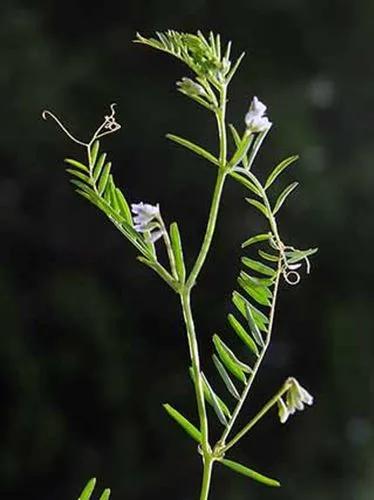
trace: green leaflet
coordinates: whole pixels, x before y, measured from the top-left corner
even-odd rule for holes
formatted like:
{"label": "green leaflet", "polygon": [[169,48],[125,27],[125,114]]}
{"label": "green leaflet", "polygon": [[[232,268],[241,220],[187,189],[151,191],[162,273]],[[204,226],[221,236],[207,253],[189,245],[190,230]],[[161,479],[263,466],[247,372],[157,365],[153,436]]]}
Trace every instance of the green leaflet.
{"label": "green leaflet", "polygon": [[287,251],[286,254],[287,258],[287,262],[290,264],[296,263],[314,254],[318,251],[318,248],[310,248],[312,249],[304,250],[299,250]]}
{"label": "green leaflet", "polygon": [[[81,493],[78,499],[79,500],[90,500],[96,484],[96,478],[92,478],[87,484]],[[111,492],[109,488],[105,489],[101,495],[99,500],[109,500]]]}
{"label": "green leaflet", "polygon": [[70,179],[70,181],[73,185],[77,186],[80,190],[84,191],[88,195],[98,198],[101,201],[100,197],[98,197],[95,191],[85,183],[76,179]]}
{"label": "green leaflet", "polygon": [[201,147],[183,138],[173,134],[167,134],[166,137],[174,142],[181,145],[207,160],[217,166],[219,166],[219,162],[217,158],[216,158],[210,153]]}
{"label": "green leaflet", "polygon": [[241,142],[241,138],[234,125],[230,123],[229,125],[229,129],[232,135],[234,142],[237,148]]}
{"label": "green leaflet", "polygon": [[289,195],[294,191],[299,184],[298,182],[293,182],[288,186],[284,189],[277,199],[273,210],[273,215],[275,215],[280,209]]}
{"label": "green leaflet", "polygon": [[236,172],[230,172],[230,176],[232,177],[247,188],[255,194],[261,197],[261,193],[255,185],[248,179],[242,175],[241,175]]}
{"label": "green leaflet", "polygon": [[213,342],[216,348],[219,357],[222,362],[229,371],[237,378],[244,383],[246,383],[245,373],[250,373],[251,371],[250,367],[240,361],[228,347],[220,338],[216,333],[213,337]]}
{"label": "green leaflet", "polygon": [[246,157],[249,148],[252,140],[252,136],[250,135],[243,135],[245,136],[241,139],[236,151],[232,157],[229,162],[231,168],[234,168],[243,161],[244,157]]}
{"label": "green leaflet", "polygon": [[111,490],[109,489],[105,489],[101,496],[99,500],[109,500],[111,492]]}
{"label": "green leaflet", "polygon": [[258,250],[258,254],[264,259],[271,262],[277,262],[279,261],[279,257],[278,255],[270,254],[262,250]]}
{"label": "green leaflet", "polygon": [[245,55],[245,52],[242,52],[230,71],[226,79],[227,84],[229,83],[235,74],[241,62]]}
{"label": "green leaflet", "polygon": [[179,231],[178,226],[176,222],[173,222],[170,227],[170,233],[171,243],[175,260],[176,268],[179,279],[181,283],[185,283],[186,273],[182,245]]}
{"label": "green leaflet", "polygon": [[193,439],[199,443],[201,443],[201,432],[190,422],[180,413],[169,404],[164,404],[163,406],[166,411],[184,430],[188,435],[190,435]]}
{"label": "green leaflet", "polygon": [[239,473],[257,481],[268,486],[275,487],[280,487],[280,483],[278,481],[263,475],[243,465],[233,461],[225,459],[220,460],[220,462],[227,467]]}
{"label": "green leaflet", "polygon": [[98,154],[100,147],[99,141],[97,140],[96,140],[90,149],[89,154],[89,158],[91,169],[92,167],[92,166],[96,164]]}
{"label": "green leaflet", "polygon": [[[204,396],[206,400],[209,404],[214,410],[218,418],[223,425],[227,424],[227,417],[231,418],[231,413],[227,406],[222,400],[214,391],[210,385],[203,372],[201,372],[202,381],[203,385]],[[195,384],[195,378],[192,366],[189,370],[192,379]]]}
{"label": "green leaflet", "polygon": [[109,196],[110,204],[115,211],[118,212],[119,212],[119,205],[117,199],[116,193],[115,191],[115,187],[112,174],[109,176],[108,185],[108,191]]}
{"label": "green leaflet", "polygon": [[268,128],[268,129],[262,132],[258,133],[256,138],[251,149],[251,151],[248,160],[248,170],[250,169],[253,163],[262,144],[270,130],[270,128]]}
{"label": "green leaflet", "polygon": [[177,89],[177,90],[184,95],[190,98],[207,109],[211,111],[214,109],[213,105],[201,97],[200,96],[189,93],[180,88]]}
{"label": "green leaflet", "polygon": [[213,361],[226,387],[233,397],[239,400],[240,396],[235,386],[226,370],[224,366],[219,359],[214,353],[213,356]]}
{"label": "green leaflet", "polygon": [[254,341],[241,324],[235,317],[232,313],[228,315],[228,320],[235,332],[238,336],[257,357],[259,353],[256,343]]}
{"label": "green leaflet", "polygon": [[103,195],[104,192],[106,188],[111,168],[111,162],[108,162],[104,167],[103,171],[99,179],[98,184],[98,189],[99,195]]}
{"label": "green leaflet", "polygon": [[245,304],[246,317],[249,327],[254,338],[257,343],[260,347],[264,347],[265,345],[261,332],[254,319],[253,313],[251,309],[248,304]]}
{"label": "green leaflet", "polygon": [[86,172],[89,172],[89,168],[87,166],[76,160],[68,158],[65,158],[64,161],[66,163],[77,168]]}
{"label": "green leaflet", "polygon": [[267,275],[272,277],[275,275],[276,271],[272,268],[260,262],[254,260],[247,257],[242,257],[241,262],[247,267],[262,274]]}
{"label": "green leaflet", "polygon": [[262,203],[255,199],[251,198],[246,198],[246,201],[253,206],[259,210],[265,217],[269,219],[271,216],[266,206]]}
{"label": "green leaflet", "polygon": [[[229,124],[229,128],[231,133],[236,147],[239,148],[241,141],[242,140],[238,132],[233,124]],[[242,161],[244,167],[245,169],[248,165],[248,158],[247,154],[244,154]],[[248,150],[250,148],[250,144],[249,146]]]}
{"label": "green leaflet", "polygon": [[271,294],[270,290],[266,287],[261,285],[257,285],[246,273],[242,272],[238,278],[238,283],[247,293],[249,295],[257,302],[261,305],[267,306],[271,306]]}
{"label": "green leaflet", "polygon": [[97,182],[98,179],[102,171],[102,169],[106,161],[107,154],[106,153],[102,153],[93,168],[92,174],[95,182]]}
{"label": "green leaflet", "polygon": [[72,175],[76,177],[84,182],[88,184],[91,184],[91,180],[89,176],[86,175],[79,171],[72,169],[69,168],[65,171]]}
{"label": "green leaflet", "polygon": [[271,185],[276,179],[285,169],[296,161],[299,157],[296,155],[288,158],[279,163],[273,170],[268,177],[265,184],[265,190],[269,188]]}
{"label": "green leaflet", "polygon": [[256,324],[260,330],[266,332],[267,328],[266,326],[269,321],[267,317],[259,310],[254,306],[248,302],[248,300],[244,298],[241,294],[234,290],[232,297],[233,304],[235,305],[245,319],[247,316],[246,310],[248,306],[252,313],[254,320]]}
{"label": "green leaflet", "polygon": [[90,479],[84,488],[79,497],[78,500],[90,500],[96,484],[96,478],[91,478],[93,479]]}
{"label": "green leaflet", "polygon": [[204,391],[205,396],[207,401],[213,408],[216,414],[222,425],[227,426],[227,417],[231,418],[231,414],[225,403],[219,398],[210,385],[208,381],[203,373],[201,373],[203,381]]}
{"label": "green leaflet", "polygon": [[131,226],[133,224],[131,211],[127,202],[123,194],[118,187],[115,191],[117,202],[119,207],[119,211],[124,217],[128,222]]}
{"label": "green leaflet", "polygon": [[263,188],[261,184],[257,178],[250,170],[243,169],[239,169],[238,168],[239,172],[243,172],[249,179],[253,185],[257,188],[258,191],[260,196],[263,197]]}
{"label": "green leaflet", "polygon": [[260,242],[268,240],[272,237],[272,235],[269,231],[269,233],[265,233],[254,236],[242,243],[241,248],[244,248],[254,244]]}

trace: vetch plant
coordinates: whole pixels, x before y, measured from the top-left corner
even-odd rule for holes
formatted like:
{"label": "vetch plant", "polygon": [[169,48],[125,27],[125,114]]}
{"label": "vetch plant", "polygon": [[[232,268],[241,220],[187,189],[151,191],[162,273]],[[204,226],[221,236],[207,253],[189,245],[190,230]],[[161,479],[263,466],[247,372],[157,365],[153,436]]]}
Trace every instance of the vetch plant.
{"label": "vetch plant", "polygon": [[[52,117],[71,140],[85,149],[86,160],[66,159],[76,192],[94,204],[136,248],[139,253],[138,260],[158,274],[179,297],[185,325],[190,363],[190,375],[195,393],[197,413],[196,421],[192,423],[170,404],[164,404],[165,410],[197,444],[197,450],[202,460],[202,475],[200,500],[207,500],[210,490],[213,466],[217,463],[269,486],[279,486],[280,482],[230,459],[234,447],[270,410],[277,410],[281,424],[296,412],[313,403],[313,398],[294,377],[288,378],[272,398],[240,429],[236,428],[239,414],[244,412],[244,404],[248,398],[272,339],[278,294],[283,283],[294,285],[300,281],[302,265],[310,273],[310,257],[317,249],[300,250],[283,242],[278,225],[278,214],[286,200],[299,183],[294,182],[280,190],[280,195],[275,196],[275,185],[282,183],[281,174],[297,160],[296,155],[281,161],[263,180],[263,171],[258,175],[253,169],[254,160],[272,124],[266,113],[267,109],[258,97],[252,97],[248,112],[243,114],[243,131],[226,121],[227,96],[229,85],[237,70],[244,54],[235,60],[231,59],[231,41],[223,47],[219,35],[210,34],[207,39],[201,32],[193,34],[168,31],[157,34],[155,38],[146,38],[138,34],[135,41],[179,58],[193,74],[177,82],[177,90],[204,108],[215,118],[218,135],[218,153],[211,152],[185,138],[172,134],[166,135],[169,139],[204,159],[216,169],[217,175],[206,228],[198,254],[191,269],[186,269],[179,226],[175,221],[169,226],[164,222],[159,205],[136,200],[130,207],[124,193],[115,185],[110,162],[99,141],[103,136],[116,132],[120,127],[116,120],[114,107],[87,142],[78,139],[71,134],[54,114],[48,111],[43,112],[44,118]],[[262,214],[264,225],[263,233],[251,235],[243,244],[242,268],[237,279],[237,287],[232,296],[232,309],[227,318],[230,332],[223,335],[214,334],[212,338],[213,355],[211,364],[205,359],[203,370],[199,351],[198,336],[191,306],[191,295],[207,258],[215,231],[224,184],[228,178],[243,185],[248,194],[245,199],[250,208]],[[214,367],[223,383],[220,392],[226,390],[225,396],[220,396],[209,380],[208,373]],[[240,359],[231,346],[236,340],[246,349],[246,359]],[[212,421],[217,418],[222,430],[216,435],[212,428]],[[158,249],[163,246],[167,257],[160,259]],[[81,500],[89,499],[92,489],[88,496],[81,495]]]}

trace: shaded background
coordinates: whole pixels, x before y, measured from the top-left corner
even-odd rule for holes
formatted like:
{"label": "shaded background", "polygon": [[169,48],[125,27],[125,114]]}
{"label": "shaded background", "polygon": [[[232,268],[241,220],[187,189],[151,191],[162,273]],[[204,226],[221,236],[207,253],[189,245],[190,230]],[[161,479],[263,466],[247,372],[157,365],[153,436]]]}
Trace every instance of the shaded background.
{"label": "shaded background", "polygon": [[[123,129],[104,144],[114,159],[115,176],[131,201],[160,202],[166,220],[179,220],[189,261],[196,255],[205,223],[214,175],[213,169],[163,138],[166,132],[176,132],[215,148],[214,124],[209,115],[175,91],[174,81],[188,73],[181,63],[130,42],[137,30],[145,34],[165,29],[217,31],[248,54],[231,88],[229,120],[241,126],[251,96],[255,94],[267,103],[274,126],[255,167],[267,172],[273,164],[291,153],[300,153],[301,159],[284,181],[296,178],[303,184],[282,213],[281,225],[287,241],[299,247],[320,246],[311,275],[295,288],[283,288],[275,342],[247,413],[252,412],[292,373],[316,395],[316,406],[281,427],[272,413],[231,456],[283,481],[283,489],[271,490],[216,466],[212,499],[371,500],[374,472],[373,405],[373,313],[372,278],[374,153],[371,122],[373,105],[373,1],[348,2],[319,0],[168,1],[129,1],[113,4],[75,2],[3,0],[0,9],[0,88],[2,115],[0,142],[1,173],[0,182],[0,308],[1,326],[0,359],[1,409],[0,482],[1,499],[69,500],[76,498],[83,483],[94,474],[113,489],[113,499],[196,498],[201,466],[193,443],[166,417],[160,403],[168,401],[194,419],[191,387],[186,370],[187,351],[176,297],[153,274],[136,262],[134,250],[94,208],[73,193],[63,169],[62,158],[82,153],[49,123],[41,122],[40,111],[46,107],[57,112],[82,137],[87,136],[107,111],[107,105],[115,99]],[[239,245],[261,223],[243,201],[244,190],[228,181],[211,259],[201,276],[193,299],[204,353],[209,357],[211,333],[227,330],[224,318],[230,308],[230,295],[239,267]]]}

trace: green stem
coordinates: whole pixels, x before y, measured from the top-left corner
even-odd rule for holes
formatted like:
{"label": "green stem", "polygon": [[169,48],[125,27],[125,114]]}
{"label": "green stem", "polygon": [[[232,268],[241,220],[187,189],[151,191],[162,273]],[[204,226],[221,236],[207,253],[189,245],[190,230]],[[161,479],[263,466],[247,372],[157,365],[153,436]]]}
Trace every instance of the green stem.
{"label": "green stem", "polygon": [[223,188],[226,176],[226,171],[219,169],[217,177],[211,206],[206,230],[203,242],[199,254],[187,280],[186,287],[189,291],[194,286],[197,278],[205,262],[214,234]]}
{"label": "green stem", "polygon": [[212,475],[212,472],[214,460],[210,457],[206,457],[204,460],[203,465],[203,474],[202,483],[201,487],[200,500],[207,500],[209,495],[210,488]]}
{"label": "green stem", "polygon": [[181,302],[186,328],[191,361],[194,378],[194,384],[200,425],[200,429],[202,436],[202,446],[203,456],[209,455],[211,451],[209,446],[208,423],[206,411],[202,377],[201,376],[199,352],[192,312],[190,302],[190,291],[188,290],[181,294]]}
{"label": "green stem", "polygon": [[289,389],[289,386],[286,382],[282,387],[263,407],[247,425],[240,431],[236,435],[222,450],[225,453],[241,439],[251,428],[255,426],[258,421],[270,410]]}
{"label": "green stem", "polygon": [[224,85],[220,91],[220,104],[219,109],[215,112],[216,117],[219,137],[219,161],[220,163],[214,191],[206,230],[200,251],[195,263],[186,283],[186,287],[189,291],[193,287],[200,272],[204,264],[210,247],[215,229],[222,192],[227,173],[227,148],[226,113],[227,88]]}
{"label": "green stem", "polygon": [[180,295],[184,319],[186,326],[189,349],[192,367],[201,435],[202,435],[201,450],[203,458],[203,476],[201,489],[200,500],[207,500],[209,493],[211,481],[212,469],[214,460],[209,442],[209,429],[205,401],[203,383],[200,365],[199,351],[194,322],[191,307],[191,291],[204,264],[210,248],[215,230],[223,188],[227,172],[227,137],[225,120],[226,104],[226,87],[224,86],[220,91],[220,106],[216,113],[219,137],[219,152],[220,163],[210,209],[206,230],[202,244],[194,265],[185,284],[179,291]]}
{"label": "green stem", "polygon": [[219,138],[220,148],[220,164],[223,169],[226,165],[227,153],[227,143],[226,120],[226,111],[227,91],[227,87],[224,85],[220,91],[220,105],[219,109],[216,114],[217,123],[218,127]]}
{"label": "green stem", "polygon": [[160,219],[159,219],[162,231],[163,231],[163,238],[167,252],[168,257],[170,265],[170,267],[172,275],[177,282],[178,280],[178,275],[176,270],[176,266],[174,254],[171,243],[168,231],[167,232],[166,226],[161,216],[160,215]]}

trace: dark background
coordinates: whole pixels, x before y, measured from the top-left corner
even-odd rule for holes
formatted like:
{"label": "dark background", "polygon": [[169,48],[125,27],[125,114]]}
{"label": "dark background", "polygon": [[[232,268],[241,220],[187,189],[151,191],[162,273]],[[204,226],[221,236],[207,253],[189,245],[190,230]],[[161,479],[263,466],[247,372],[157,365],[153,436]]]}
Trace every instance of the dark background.
{"label": "dark background", "polygon": [[[217,31],[234,42],[234,53],[248,52],[231,88],[229,119],[241,127],[251,96],[257,95],[268,104],[274,126],[255,167],[265,172],[288,154],[299,153],[302,158],[283,180],[299,179],[302,185],[281,213],[281,228],[287,242],[299,247],[320,246],[320,252],[313,260],[313,273],[296,288],[283,287],[274,343],[247,409],[249,416],[274,392],[288,375],[297,376],[316,397],[316,404],[281,427],[274,412],[265,419],[231,456],[284,482],[281,490],[271,490],[216,465],[212,499],[365,500],[373,499],[374,478],[373,391],[373,208],[373,32],[374,2],[366,0],[352,2],[317,0],[169,1],[77,2],[2,0],[0,10],[1,175],[0,180],[0,316],[1,320],[0,381],[2,389],[0,455],[0,497],[9,500],[73,500],[89,476],[98,476],[100,489],[111,485],[114,499],[197,498],[201,470],[195,446],[167,417],[160,403],[169,402],[195,420],[192,389],[187,372],[187,349],[176,295],[136,260],[134,250],[96,209],[75,195],[70,186],[61,160],[66,156],[80,157],[83,152],[40,116],[44,107],[56,111],[80,138],[87,138],[106,112],[108,104],[116,100],[123,129],[104,143],[114,160],[115,177],[130,201],[160,202],[166,221],[179,220],[189,263],[197,253],[207,214],[215,170],[164,139],[167,132],[182,134],[214,149],[217,142],[212,118],[175,90],[175,81],[189,73],[179,62],[131,42],[137,30],[146,35],[165,29]],[[228,181],[212,254],[193,297],[204,359],[209,361],[212,332],[227,332],[225,317],[230,310],[230,295],[239,269],[240,243],[262,225],[248,205],[243,202],[244,189]]]}

